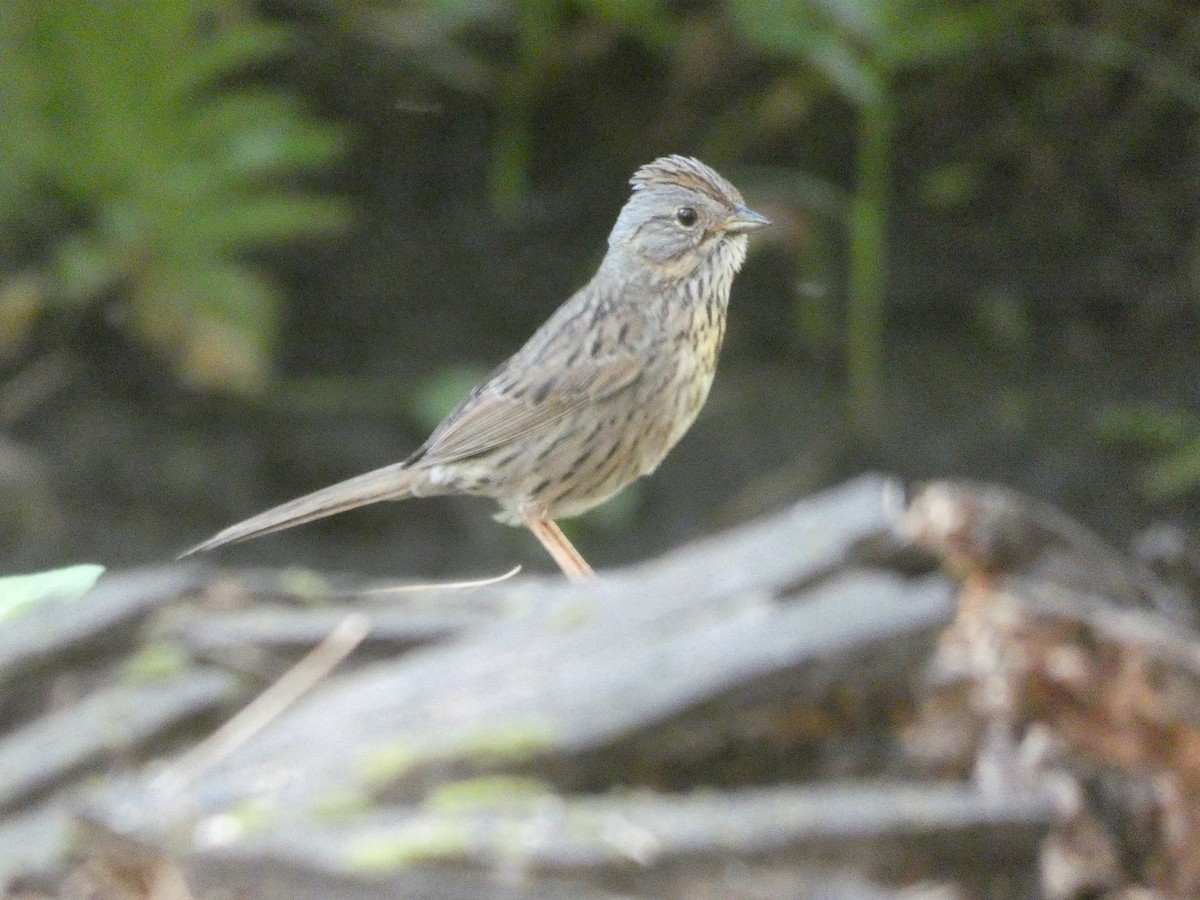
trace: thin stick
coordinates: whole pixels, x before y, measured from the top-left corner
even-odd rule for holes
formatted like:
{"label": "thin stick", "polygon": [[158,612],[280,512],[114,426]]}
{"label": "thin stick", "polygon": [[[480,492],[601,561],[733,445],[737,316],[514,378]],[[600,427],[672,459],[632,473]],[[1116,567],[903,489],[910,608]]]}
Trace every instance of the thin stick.
{"label": "thin stick", "polygon": [[518,565],[503,574],[482,579],[439,583],[427,583],[374,588],[359,592],[359,596],[367,596],[383,594],[428,591],[468,589],[493,585],[514,578],[523,568]]}
{"label": "thin stick", "polygon": [[345,617],[326,637],[291,668],[224,724],[190,750],[154,779],[154,788],[170,795],[181,791],[248,741],[295,703],[340,664],[368,635],[370,627],[367,617],[358,612]]}

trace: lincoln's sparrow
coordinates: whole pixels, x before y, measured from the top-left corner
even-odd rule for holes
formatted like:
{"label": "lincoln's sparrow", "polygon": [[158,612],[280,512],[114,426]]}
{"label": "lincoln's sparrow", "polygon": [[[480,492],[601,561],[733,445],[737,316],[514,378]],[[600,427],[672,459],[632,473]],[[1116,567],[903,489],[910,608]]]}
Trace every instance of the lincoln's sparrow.
{"label": "lincoln's sparrow", "polygon": [[226,529],[187,553],[250,538],[378,501],[442,494],[483,495],[500,502],[499,520],[529,527],[568,576],[579,580],[593,573],[552,520],[577,515],[604,501],[637,478],[653,471],[693,422],[709,392],[723,335],[732,279],[747,257],[747,233],[771,224],[765,217],[747,208],[739,191],[711,168],[694,159],[673,154],[641,167],[632,178],[633,191],[609,237],[609,250],[591,281],[557,310],[516,353],[474,389],[410,458],[303,496]]}

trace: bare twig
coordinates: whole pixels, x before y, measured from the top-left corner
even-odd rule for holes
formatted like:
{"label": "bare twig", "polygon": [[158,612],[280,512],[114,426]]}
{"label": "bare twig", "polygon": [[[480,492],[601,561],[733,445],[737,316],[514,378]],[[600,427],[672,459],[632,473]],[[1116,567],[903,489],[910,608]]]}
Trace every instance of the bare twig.
{"label": "bare twig", "polygon": [[396,594],[423,591],[446,590],[457,590],[491,586],[513,578],[523,569],[519,564],[501,575],[481,579],[439,583],[422,583],[382,587],[361,591],[360,596],[375,596],[387,594]]}
{"label": "bare twig", "polygon": [[257,734],[323,679],[361,643],[369,633],[369,621],[365,615],[354,613],[345,617],[330,634],[277,680],[223,725],[181,757],[170,768],[155,777],[154,788],[168,794],[179,792]]}

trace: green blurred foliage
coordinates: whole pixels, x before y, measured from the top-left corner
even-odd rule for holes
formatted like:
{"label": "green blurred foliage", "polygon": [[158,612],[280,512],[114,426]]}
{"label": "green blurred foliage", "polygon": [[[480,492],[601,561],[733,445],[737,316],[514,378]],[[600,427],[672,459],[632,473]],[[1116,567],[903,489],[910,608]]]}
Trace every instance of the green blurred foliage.
{"label": "green blurred foliage", "polygon": [[245,251],[298,237],[329,234],[347,219],[347,205],[288,185],[290,178],[331,162],[343,149],[340,131],[308,117],[295,97],[255,83],[246,73],[288,51],[289,31],[258,20],[234,0],[126,0],[97,4],[81,0],[10,0],[0,6],[0,225],[50,233],[45,258],[0,287],[0,341],[18,341],[22,325],[41,307],[80,310],[103,299],[115,300],[126,328],[164,353],[183,376],[203,385],[249,391],[261,386],[270,362],[278,297],[271,280],[244,260]]}
{"label": "green blurred foliage", "polygon": [[728,0],[730,14],[748,40],[763,49],[820,72],[832,88],[856,107],[863,108],[882,102],[891,91],[888,80],[907,68],[955,62],[1001,34],[1018,7],[1016,2],[963,3],[952,0]]}
{"label": "green blurred foliage", "polygon": [[428,0],[424,2],[352,0],[337,5],[349,27],[365,39],[389,46],[448,86],[485,96],[495,113],[488,184],[492,208],[501,215],[515,215],[525,197],[529,181],[535,113],[551,89],[585,73],[586,68],[619,37],[628,37],[653,50],[666,54],[679,37],[676,13],[670,0]]}
{"label": "green blurred foliage", "polygon": [[1110,407],[1100,415],[1099,428],[1104,438],[1115,444],[1135,444],[1157,453],[1158,457],[1142,474],[1142,488],[1148,497],[1155,500],[1174,500],[1196,490],[1200,483],[1200,415],[1193,411],[1163,410],[1140,404],[1128,404]]}
{"label": "green blurred foliage", "polygon": [[[96,5],[77,0],[12,0],[0,7],[0,222],[69,219],[73,230],[55,234],[43,266],[10,275],[0,286],[0,344],[17,341],[39,309],[51,305],[73,309],[116,294],[132,331],[167,351],[186,375],[204,383],[256,387],[269,363],[278,299],[270,282],[242,259],[247,248],[334,229],[347,213],[343,204],[286,188],[286,177],[329,163],[342,147],[338,132],[307,117],[291,96],[255,85],[244,73],[289,50],[288,29],[260,22],[234,0],[145,0]],[[776,121],[801,119],[823,92],[841,99],[853,114],[855,159],[848,191],[794,168],[794,195],[833,195],[846,253],[846,299],[841,331],[853,418],[869,429],[883,401],[889,215],[895,187],[894,152],[907,111],[899,88],[903,76],[998,59],[1052,61],[1085,74],[1062,91],[1087,91],[1106,75],[1134,76],[1154,95],[1200,108],[1200,81],[1190,74],[1187,55],[1168,36],[1175,12],[1152,2],[1144,12],[1157,25],[1139,24],[1110,5],[1093,4],[1081,15],[1026,0],[734,0],[694,6],[655,0],[345,0],[325,8],[363,37],[384,44],[446,85],[484,97],[495,112],[489,182],[494,209],[515,212],[526,194],[540,103],[601,61],[617,40],[631,40],[670,66],[696,66],[696,22],[769,73],[726,119],[719,113],[695,139],[695,150],[728,145],[747,148]],[[932,161],[915,178],[928,205],[951,210],[979,189],[977,161]],[[983,310],[1017,350],[1026,331],[1018,301]],[[836,318],[806,295],[798,298],[797,328],[829,332]],[[1179,484],[1190,468],[1174,456],[1155,484]],[[441,409],[447,391],[432,387],[416,393]],[[820,253],[835,254],[834,243],[815,234]],[[1130,128],[1121,133],[1136,139],[1145,129]],[[731,127],[748,133],[730,141]]]}
{"label": "green blurred foliage", "polygon": [[[810,233],[788,243],[808,275],[835,282],[839,253],[845,255],[844,301],[835,313],[830,295],[809,277],[797,294],[796,328],[817,342],[832,340],[846,363],[852,419],[866,431],[874,426],[884,401],[889,225],[899,175],[908,176],[929,212],[952,214],[986,193],[993,166],[1019,164],[1067,167],[1083,155],[1119,170],[1122,161],[1136,159],[1161,132],[1165,106],[1200,109],[1200,79],[1193,74],[1200,59],[1200,13],[1167,0],[1146,0],[1135,11],[1107,0],[1071,4],[1008,0],[729,0],[696,5],[647,0],[349,0],[333,4],[362,36],[391,45],[444,84],[485,97],[495,113],[489,182],[494,209],[516,211],[527,187],[539,104],[595,72],[618,38],[631,41],[662,62],[672,96],[687,104],[687,85],[712,86],[723,77],[720,67],[733,59],[727,82],[739,84],[690,121],[686,150],[728,159],[784,136],[794,144],[822,99],[835,98],[847,107],[850,133],[829,133],[828,144],[839,146],[849,138],[855,150],[847,188],[823,182],[798,154],[792,170],[759,170],[758,186],[835,223],[832,239],[805,222]],[[900,134],[911,122],[913,83],[947,93],[978,88],[977,73],[988,65],[1024,86],[1011,95],[1025,103],[1002,122],[983,121],[943,158],[913,160],[898,174],[894,159]],[[1016,354],[1028,352],[1031,332],[1023,297],[984,297],[977,322],[999,345]],[[1074,109],[1094,109],[1100,118],[1092,147],[1057,146],[1051,123],[1068,119]],[[1130,227],[1143,236],[1164,232],[1158,205],[1142,203],[1141,184],[1133,183],[1126,209],[1146,217]],[[1061,223],[1056,234],[1070,232],[1071,207],[1047,213]],[[631,140],[646,132],[646,122],[630,122]],[[669,124],[656,124],[651,137],[673,134]],[[1103,181],[1112,172],[1097,170],[1092,176]]]}
{"label": "green blurred foliage", "polygon": [[442,368],[420,382],[412,392],[410,408],[414,419],[427,431],[432,432],[458,405],[488,374],[486,369],[476,366],[463,366],[453,365]]}
{"label": "green blurred foliage", "polygon": [[[435,0],[415,2],[350,3],[345,10],[359,32],[399,48],[438,78],[488,97],[496,112],[489,181],[494,209],[515,212],[526,191],[533,139],[532,124],[537,103],[565,80],[586,75],[586,67],[616,34],[632,39],[670,64],[704,69],[704,41],[689,42],[698,32],[735,45],[739,54],[771,65],[780,75],[726,117],[718,116],[709,134],[696,135],[695,143],[750,145],[756,137],[751,131],[771,118],[794,118],[820,91],[833,92],[853,108],[858,128],[854,184],[839,213],[848,254],[847,308],[843,335],[854,419],[865,428],[872,424],[882,404],[884,316],[886,307],[887,223],[892,187],[891,159],[901,112],[897,107],[896,81],[905,71],[968,59],[987,43],[1008,36],[1010,24],[1022,14],[1024,0],[968,4],[946,0],[734,0],[696,8],[654,0]],[[744,133],[734,141],[727,140],[735,129]],[[801,313],[798,323],[814,318]]]}
{"label": "green blurred foliage", "polygon": [[969,57],[987,43],[1006,33],[1020,11],[1019,2],[960,3],[955,0],[729,0],[730,13],[745,37],[762,50],[819,73],[830,87],[855,109],[858,123],[855,180],[845,219],[848,253],[848,290],[845,341],[852,422],[864,431],[877,425],[884,405],[884,328],[887,286],[887,222],[893,184],[892,161],[900,115],[895,88],[897,77],[910,68],[942,65]]}

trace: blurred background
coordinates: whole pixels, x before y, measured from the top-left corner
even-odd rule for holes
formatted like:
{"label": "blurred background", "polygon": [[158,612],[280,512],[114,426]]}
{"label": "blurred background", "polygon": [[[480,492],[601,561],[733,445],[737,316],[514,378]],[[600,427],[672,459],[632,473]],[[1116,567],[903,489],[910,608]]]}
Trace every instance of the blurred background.
{"label": "blurred background", "polygon": [[[1200,514],[1200,296],[1200,9],[1164,0],[997,0],[971,3],[942,0],[362,0],[126,0],[8,0],[0,6],[0,572],[91,561],[118,567],[162,561],[233,521],[294,496],[406,456],[473,383],[512,351],[593,272],[634,168],[666,152],[696,155],[722,171],[778,226],[752,242],[751,257],[735,286],[726,347],[712,396],[697,425],[656,474],[567,528],[583,553],[600,566],[635,560],[752,517],[866,469],[919,477],[962,475],[1013,485],[1056,503],[1121,544],[1155,521],[1195,525]],[[530,535],[492,523],[487,500],[437,499],[372,507],[220,552],[219,560],[423,576],[497,573],[518,561],[547,572],[551,565]]]}

